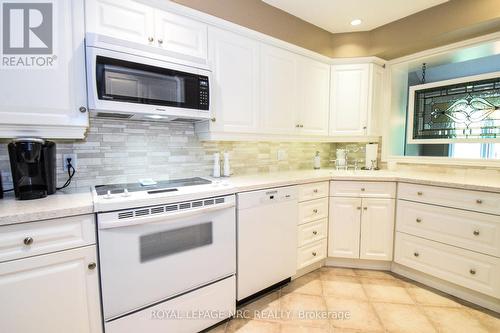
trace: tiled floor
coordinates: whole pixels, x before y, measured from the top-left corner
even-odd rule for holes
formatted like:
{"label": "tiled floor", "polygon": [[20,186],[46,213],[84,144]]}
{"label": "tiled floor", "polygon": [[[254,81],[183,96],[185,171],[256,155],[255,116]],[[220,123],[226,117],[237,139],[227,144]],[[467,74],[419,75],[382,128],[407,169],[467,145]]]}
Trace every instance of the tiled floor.
{"label": "tiled floor", "polygon": [[[324,267],[293,281],[288,285],[257,300],[239,309],[239,318],[233,319],[212,329],[209,333],[306,333],[383,332],[414,332],[418,333],[437,332],[465,333],[500,332],[500,315],[476,309],[464,303],[387,272]],[[313,317],[305,318],[306,314]]]}

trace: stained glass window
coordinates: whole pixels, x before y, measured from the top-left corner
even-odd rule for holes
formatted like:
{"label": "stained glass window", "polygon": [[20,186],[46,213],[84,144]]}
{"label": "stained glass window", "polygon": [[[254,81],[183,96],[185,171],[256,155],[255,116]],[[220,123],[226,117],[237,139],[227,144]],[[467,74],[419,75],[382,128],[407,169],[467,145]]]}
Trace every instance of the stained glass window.
{"label": "stained glass window", "polygon": [[414,101],[413,126],[413,139],[471,139],[485,139],[500,138],[500,77],[497,78],[468,82],[419,90],[415,90]]}

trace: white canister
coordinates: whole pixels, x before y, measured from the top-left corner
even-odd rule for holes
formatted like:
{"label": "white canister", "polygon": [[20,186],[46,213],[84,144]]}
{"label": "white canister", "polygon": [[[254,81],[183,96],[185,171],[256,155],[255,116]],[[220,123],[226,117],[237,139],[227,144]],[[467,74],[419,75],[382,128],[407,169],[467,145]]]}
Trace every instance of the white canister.
{"label": "white canister", "polygon": [[231,172],[230,167],[229,154],[228,152],[224,152],[223,155],[224,160],[223,167],[223,176],[225,177],[229,177]]}
{"label": "white canister", "polygon": [[213,167],[213,172],[212,176],[216,178],[219,178],[221,175],[220,157],[220,153],[214,153],[213,158],[214,156]]}

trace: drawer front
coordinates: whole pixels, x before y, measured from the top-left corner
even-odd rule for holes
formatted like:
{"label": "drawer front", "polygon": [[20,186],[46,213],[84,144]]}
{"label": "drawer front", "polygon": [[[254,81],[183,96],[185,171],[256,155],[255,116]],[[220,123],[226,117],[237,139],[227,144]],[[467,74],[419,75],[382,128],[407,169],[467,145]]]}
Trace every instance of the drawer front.
{"label": "drawer front", "polygon": [[297,269],[301,269],[321,260],[326,258],[327,248],[327,243],[326,238],[322,240],[306,246],[304,246],[298,249],[298,265]]}
{"label": "drawer front", "polygon": [[370,182],[348,181],[331,181],[330,186],[330,196],[355,197],[366,197],[368,198],[372,197],[385,198],[395,198],[396,190],[396,184],[393,182]]}
{"label": "drawer front", "polygon": [[298,246],[301,247],[305,245],[310,244],[316,241],[323,239],[327,237],[328,223],[328,219],[324,219],[320,220],[300,225],[298,228]]}
{"label": "drawer front", "polygon": [[399,231],[448,244],[494,256],[500,257],[500,219],[498,216],[431,205],[400,200],[398,200],[397,219],[397,224],[396,229]]}
{"label": "drawer front", "polygon": [[318,199],[299,203],[299,225],[302,224],[326,218],[328,217],[328,198],[321,198],[323,199]]}
{"label": "drawer front", "polygon": [[94,244],[95,244],[95,222],[94,215],[90,214],[42,221],[18,224],[0,227],[0,262],[27,257]]}
{"label": "drawer front", "polygon": [[436,242],[398,232],[396,233],[395,262],[459,285],[488,295],[493,297],[500,298],[500,259]]}
{"label": "drawer front", "polygon": [[321,198],[328,197],[329,193],[329,182],[317,182],[319,183],[304,184],[299,187],[299,201],[306,201]]}
{"label": "drawer front", "polygon": [[464,190],[424,185],[399,183],[398,188],[398,198],[413,201],[469,210],[493,214],[500,215],[500,194],[496,193]]}

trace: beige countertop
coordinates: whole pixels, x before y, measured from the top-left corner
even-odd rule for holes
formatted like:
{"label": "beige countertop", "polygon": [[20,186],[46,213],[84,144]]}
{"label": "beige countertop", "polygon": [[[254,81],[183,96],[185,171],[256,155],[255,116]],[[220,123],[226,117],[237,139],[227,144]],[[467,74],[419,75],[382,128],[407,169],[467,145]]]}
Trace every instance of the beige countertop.
{"label": "beige countertop", "polygon": [[[330,169],[322,169],[320,170],[300,170],[237,176],[233,176],[228,179],[235,187],[235,192],[242,192],[282,186],[332,180],[388,181],[395,181],[448,187],[462,189],[484,191],[500,193],[500,177],[473,175],[460,175],[448,173],[397,171],[380,170],[376,171],[341,171]],[[42,199],[23,201],[15,200],[11,193],[0,202],[0,226],[4,225],[93,213],[92,193],[88,190],[79,192],[68,192],[62,191]]]}
{"label": "beige countertop", "polygon": [[73,192],[60,191],[55,194],[50,195],[45,198],[33,200],[16,200],[11,192],[0,200],[0,225],[12,224],[56,218],[93,213],[93,204],[91,192],[88,189],[87,191]]}

